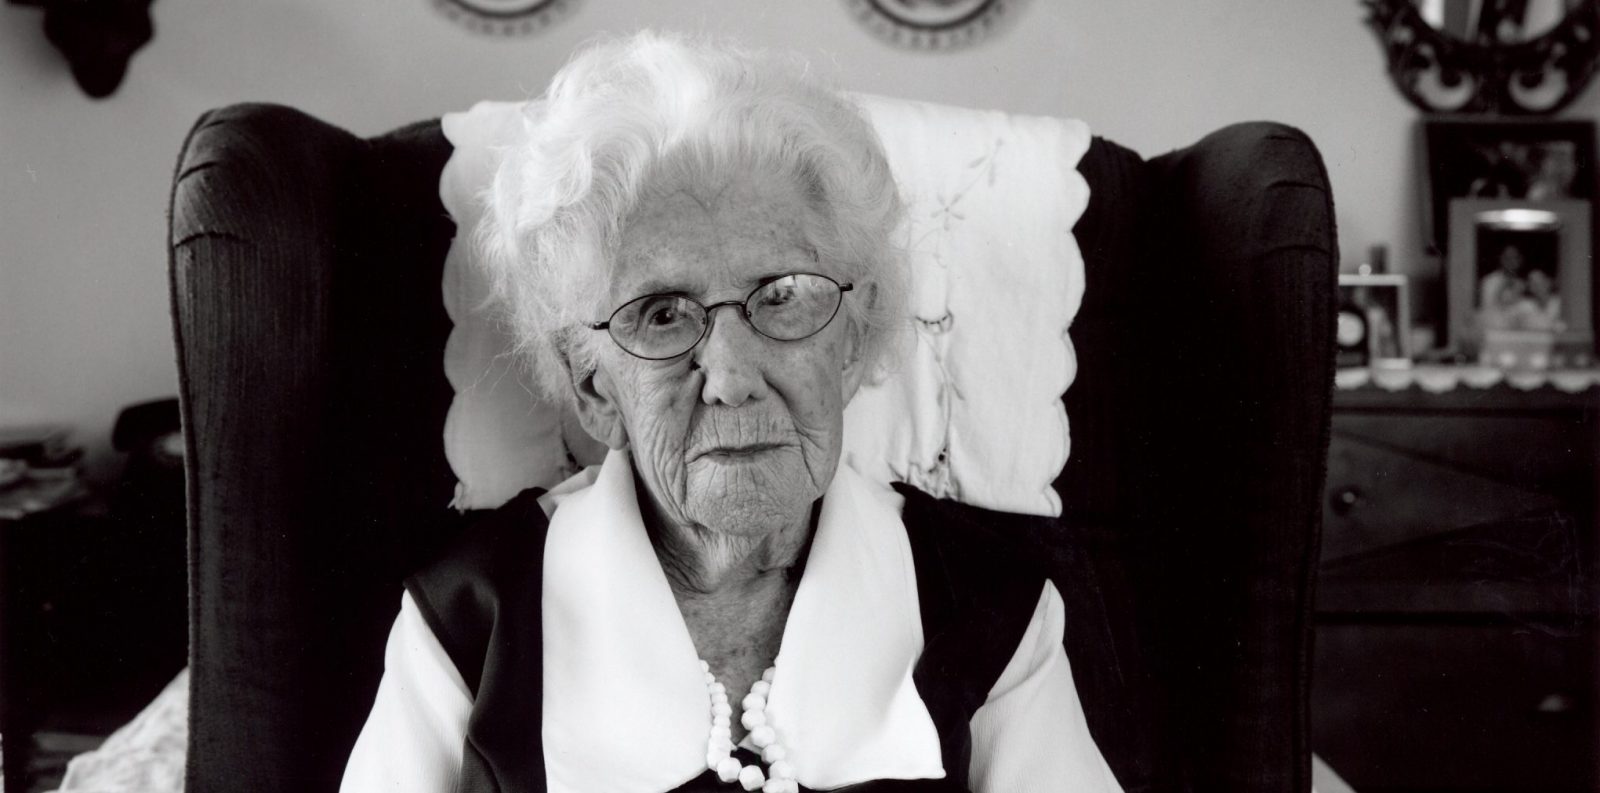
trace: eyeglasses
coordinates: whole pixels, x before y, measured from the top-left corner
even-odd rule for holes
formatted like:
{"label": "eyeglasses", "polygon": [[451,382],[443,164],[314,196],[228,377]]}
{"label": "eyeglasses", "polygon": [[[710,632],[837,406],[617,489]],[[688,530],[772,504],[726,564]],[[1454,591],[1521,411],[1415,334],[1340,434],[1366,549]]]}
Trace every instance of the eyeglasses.
{"label": "eyeglasses", "polygon": [[797,341],[818,333],[831,322],[841,305],[844,293],[852,290],[853,284],[840,284],[828,277],[810,273],[796,273],[781,276],[761,284],[742,301],[727,301],[707,306],[691,298],[674,294],[652,294],[633,299],[615,310],[608,320],[589,324],[593,330],[608,330],[611,337],[624,351],[645,360],[663,360],[676,357],[693,349],[708,332],[711,312],[724,306],[735,306],[753,329],[764,336],[779,341]]}

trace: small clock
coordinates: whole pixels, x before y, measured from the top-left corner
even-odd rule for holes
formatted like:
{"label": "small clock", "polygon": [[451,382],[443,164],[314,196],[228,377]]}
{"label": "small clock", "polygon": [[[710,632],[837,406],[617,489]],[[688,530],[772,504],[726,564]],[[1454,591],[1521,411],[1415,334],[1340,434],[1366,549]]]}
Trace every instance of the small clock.
{"label": "small clock", "polygon": [[1353,367],[1367,365],[1369,356],[1367,322],[1360,311],[1348,306],[1341,306],[1337,316],[1336,331],[1336,365],[1340,367]]}
{"label": "small clock", "polygon": [[1392,368],[1410,366],[1410,323],[1406,276],[1398,274],[1341,274],[1339,278],[1339,300],[1336,317],[1336,362],[1338,367],[1373,366]]}
{"label": "small clock", "polygon": [[1357,312],[1346,310],[1339,313],[1337,327],[1337,339],[1340,347],[1348,347],[1352,348],[1364,345],[1367,333],[1365,321]]}

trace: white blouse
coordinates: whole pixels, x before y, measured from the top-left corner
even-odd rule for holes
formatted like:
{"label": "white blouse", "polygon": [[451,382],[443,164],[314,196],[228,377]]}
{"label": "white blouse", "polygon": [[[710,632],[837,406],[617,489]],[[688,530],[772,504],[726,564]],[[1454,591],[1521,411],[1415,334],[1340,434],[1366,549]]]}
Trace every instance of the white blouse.
{"label": "white blouse", "polygon": [[[629,454],[620,450],[540,499],[550,516],[543,571],[543,746],[550,793],[664,793],[703,773],[709,720],[699,659],[640,519]],[[913,564],[896,494],[876,488],[842,465],[825,496],[810,554],[786,624],[767,708],[803,787],[824,790],[873,779],[944,778],[938,735],[911,678],[923,644]],[[1065,614],[1058,591],[1046,581],[1026,633],[971,723],[972,755],[967,783],[975,793],[1067,791],[1121,792],[1088,731],[1062,642]],[[472,695],[407,592],[386,646],[386,668],[371,712],[348,762],[341,790],[346,793],[455,791],[459,778]]]}

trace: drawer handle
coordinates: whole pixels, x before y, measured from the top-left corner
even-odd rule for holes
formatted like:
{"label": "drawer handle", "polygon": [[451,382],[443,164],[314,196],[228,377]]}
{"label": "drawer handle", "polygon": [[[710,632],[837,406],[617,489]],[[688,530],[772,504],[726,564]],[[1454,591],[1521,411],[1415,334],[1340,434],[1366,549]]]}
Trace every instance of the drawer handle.
{"label": "drawer handle", "polygon": [[1334,513],[1340,516],[1345,516],[1362,500],[1362,493],[1354,487],[1348,486],[1331,493],[1329,497],[1330,506]]}

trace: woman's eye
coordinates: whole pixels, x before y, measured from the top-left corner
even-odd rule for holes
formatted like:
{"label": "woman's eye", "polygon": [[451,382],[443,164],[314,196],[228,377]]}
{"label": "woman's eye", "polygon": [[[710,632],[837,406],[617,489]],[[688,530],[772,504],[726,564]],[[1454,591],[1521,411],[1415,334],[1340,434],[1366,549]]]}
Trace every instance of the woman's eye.
{"label": "woman's eye", "polygon": [[781,306],[793,301],[796,292],[792,286],[784,286],[769,290],[764,296],[761,302],[763,306]]}
{"label": "woman's eye", "polygon": [[690,315],[685,311],[680,299],[669,296],[651,296],[637,300],[631,305],[629,314],[623,323],[635,333],[673,331],[683,327],[690,322]]}

